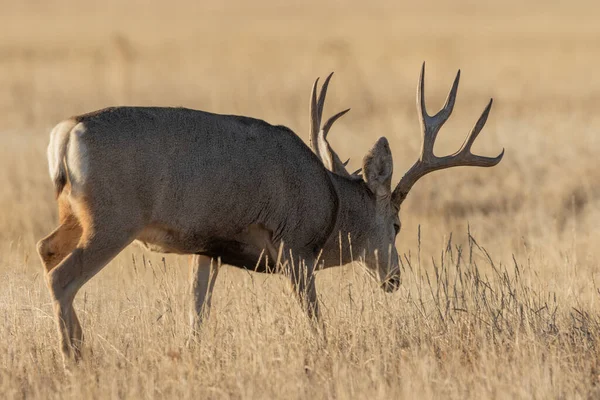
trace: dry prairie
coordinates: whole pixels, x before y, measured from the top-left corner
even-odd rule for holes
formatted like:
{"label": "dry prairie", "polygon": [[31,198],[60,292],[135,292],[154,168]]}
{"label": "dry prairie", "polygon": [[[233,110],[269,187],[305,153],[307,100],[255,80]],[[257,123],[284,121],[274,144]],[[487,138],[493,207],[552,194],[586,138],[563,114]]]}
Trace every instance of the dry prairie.
{"label": "dry prairie", "polygon": [[[600,315],[598,269],[600,258],[600,173],[598,167],[600,116],[600,10],[596,2],[511,1],[341,2],[256,0],[252,2],[42,1],[7,2],[0,1],[0,147],[0,281],[0,392],[4,398],[340,398],[594,398],[600,397]],[[313,78],[335,71],[326,108],[327,115],[350,106],[353,110],[332,128],[331,143],[355,167],[378,136],[387,136],[394,151],[396,179],[414,162],[420,141],[414,98],[419,67],[426,60],[428,110],[440,107],[458,67],[463,73],[454,115],[441,131],[436,153],[450,153],[458,147],[490,97],[495,98],[493,112],[474,150],[491,156],[505,147],[505,159],[494,169],[459,168],[430,175],[416,185],[400,212],[403,226],[397,245],[403,260],[403,286],[396,294],[384,295],[356,265],[320,272],[317,277],[329,333],[327,344],[316,341],[283,279],[225,267],[216,285],[213,312],[196,346],[185,347],[188,302],[186,258],[148,254],[134,247],[126,250],[83,288],[76,300],[87,342],[87,356],[76,371],[63,372],[50,303],[34,243],[55,227],[57,216],[45,155],[50,128],[65,117],[116,104],[183,106],[221,113],[247,115],[288,126],[306,140],[308,129],[308,97]]]}

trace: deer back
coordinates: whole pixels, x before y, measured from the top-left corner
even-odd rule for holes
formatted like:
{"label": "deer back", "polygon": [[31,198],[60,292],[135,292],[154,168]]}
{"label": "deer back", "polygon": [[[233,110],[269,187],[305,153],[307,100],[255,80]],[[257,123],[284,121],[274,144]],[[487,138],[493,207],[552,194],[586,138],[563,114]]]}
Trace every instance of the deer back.
{"label": "deer back", "polygon": [[213,245],[217,247],[236,241],[240,233],[249,226],[261,226],[271,233],[273,242],[284,241],[287,247],[319,250],[332,230],[335,223],[338,199],[327,170],[301,139],[286,127],[271,125],[263,121],[245,117],[221,115],[180,108],[153,108],[119,107],[77,117],[78,125],[72,130],[66,159],[72,186],[71,195],[87,197],[93,212],[104,214],[116,224],[137,224],[172,236],[171,240],[179,243],[176,252],[195,253]]}

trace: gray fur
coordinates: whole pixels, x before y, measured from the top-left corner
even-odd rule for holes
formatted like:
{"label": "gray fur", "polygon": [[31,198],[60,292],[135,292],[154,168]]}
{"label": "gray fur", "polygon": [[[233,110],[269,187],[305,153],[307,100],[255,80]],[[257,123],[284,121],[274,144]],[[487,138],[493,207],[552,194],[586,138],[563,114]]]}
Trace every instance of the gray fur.
{"label": "gray fur", "polygon": [[[252,118],[217,114],[181,108],[119,107],[102,110],[63,121],[52,131],[48,154],[49,167],[59,202],[60,226],[37,244],[54,305],[64,359],[78,355],[83,335],[72,302],[78,290],[134,239],[153,251],[194,255],[190,260],[193,301],[192,321],[194,328],[209,310],[211,294],[217,274],[218,259],[225,263],[262,272],[276,272],[283,264],[299,298],[310,316],[320,320],[314,274],[315,270],[348,263],[354,260],[362,261],[386,291],[396,290],[401,282],[395,239],[400,229],[399,208],[409,189],[419,177],[454,161],[454,156],[449,156],[424,170],[419,160],[392,193],[391,184],[393,162],[388,140],[381,137],[363,159],[362,175],[350,174],[327,141],[327,135],[333,123],[348,110],[336,114],[320,127],[329,75],[317,101],[315,81],[310,106],[311,126],[309,147],[289,129]],[[480,165],[482,161],[469,153],[468,165]],[[428,144],[434,139],[424,136]]]}

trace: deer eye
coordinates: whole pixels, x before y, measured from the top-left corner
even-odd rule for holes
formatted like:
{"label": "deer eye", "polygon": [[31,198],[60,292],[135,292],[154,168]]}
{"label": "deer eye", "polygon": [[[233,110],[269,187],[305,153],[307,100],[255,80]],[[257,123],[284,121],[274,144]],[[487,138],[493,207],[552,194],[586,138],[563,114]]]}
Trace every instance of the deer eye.
{"label": "deer eye", "polygon": [[399,224],[395,223],[394,224],[395,233],[397,236],[400,231],[400,227],[401,228]]}

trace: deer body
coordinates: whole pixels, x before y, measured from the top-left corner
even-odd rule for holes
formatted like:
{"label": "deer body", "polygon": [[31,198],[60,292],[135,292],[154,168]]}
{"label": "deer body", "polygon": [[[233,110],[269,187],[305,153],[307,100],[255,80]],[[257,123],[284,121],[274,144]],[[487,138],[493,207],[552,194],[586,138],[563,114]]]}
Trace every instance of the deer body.
{"label": "deer body", "polygon": [[[103,217],[114,221],[114,230],[126,226],[134,237],[159,251],[183,254],[213,253],[237,241],[241,247],[252,244],[245,242],[245,229],[250,226],[262,226],[271,233],[273,242],[285,241],[291,248],[321,248],[335,221],[336,195],[327,171],[306,145],[289,129],[250,118],[219,115],[185,109],[120,107],[77,118],[77,123],[68,134],[65,164],[71,178],[73,162],[79,173],[64,193],[70,202],[84,201],[90,209],[106,208],[105,204],[112,204]],[[63,194],[60,185],[56,189]],[[252,253],[260,254],[260,249]]]}
{"label": "deer body", "polygon": [[[326,267],[340,264],[338,230],[357,230],[356,245],[360,246],[361,230],[369,231],[369,205],[361,201],[369,197],[369,189],[362,183],[338,176],[327,170],[316,155],[288,128],[245,117],[220,115],[187,109],[116,107],[69,119],[58,124],[51,134],[48,158],[59,205],[60,226],[37,245],[46,270],[48,283],[54,297],[63,352],[67,354],[78,353],[81,331],[71,304],[77,290],[134,239],[153,251],[201,256],[191,258],[194,284],[210,269],[210,259],[220,258],[224,263],[261,272],[275,272],[280,243],[299,259],[289,260],[296,268],[292,282],[299,292],[308,292],[310,315],[317,315],[316,294],[312,277],[317,258],[322,254]],[[206,297],[206,287],[195,298],[199,314]],[[343,262],[350,262],[350,253],[347,248]],[[196,326],[202,318],[198,315],[193,317]],[[355,193],[342,199],[343,193]],[[309,262],[302,270],[300,262]]]}
{"label": "deer body", "polygon": [[440,128],[452,111],[458,84],[458,75],[442,111],[431,118],[425,110],[423,94],[423,68],[417,98],[423,132],[422,155],[392,191],[391,184],[393,165],[388,139],[380,138],[364,158],[362,172],[349,174],[327,140],[327,135],[334,122],[349,110],[336,114],[320,127],[329,75],[317,99],[315,81],[310,102],[310,148],[289,129],[246,117],[214,114],[181,108],[115,107],[72,118],[58,124],[51,133],[48,157],[50,175],[54,183],[59,210],[59,227],[37,244],[53,303],[64,361],[78,357],[84,335],[72,305],[77,291],[124,248],[135,240],[152,251],[189,255],[193,299],[192,326],[197,327],[210,308],[211,295],[218,272],[218,259],[227,264],[264,272],[275,272],[283,264],[297,294],[309,316],[320,321],[314,273],[318,266],[329,267],[360,260],[386,291],[395,291],[401,282],[395,239],[400,229],[399,208],[415,181],[434,170],[463,165],[491,167],[502,159],[472,155],[470,148],[485,123],[491,104],[487,107],[460,150],[452,156],[439,157],[433,156],[433,143]]}

